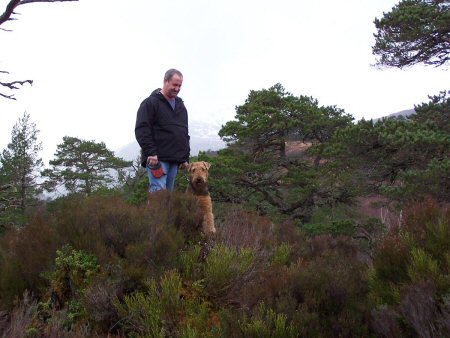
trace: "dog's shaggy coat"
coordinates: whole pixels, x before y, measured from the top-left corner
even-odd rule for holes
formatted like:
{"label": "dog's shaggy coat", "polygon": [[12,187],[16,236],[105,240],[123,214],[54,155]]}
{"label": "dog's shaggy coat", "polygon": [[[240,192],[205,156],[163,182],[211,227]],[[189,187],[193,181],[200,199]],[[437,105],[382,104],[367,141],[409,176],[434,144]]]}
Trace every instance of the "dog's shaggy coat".
{"label": "dog's shaggy coat", "polygon": [[186,192],[193,194],[197,199],[202,218],[202,222],[201,224],[203,233],[207,235],[214,235],[216,231],[214,221],[214,217],[212,207],[212,203],[207,184],[208,180],[208,174],[210,166],[210,163],[201,161],[203,162],[193,162],[188,165],[187,169],[189,176],[189,184]]}

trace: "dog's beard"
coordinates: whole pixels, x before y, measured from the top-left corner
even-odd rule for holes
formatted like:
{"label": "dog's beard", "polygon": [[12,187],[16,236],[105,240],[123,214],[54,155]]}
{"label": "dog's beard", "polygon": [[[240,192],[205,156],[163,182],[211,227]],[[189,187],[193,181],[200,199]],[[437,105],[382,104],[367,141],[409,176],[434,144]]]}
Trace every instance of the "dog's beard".
{"label": "dog's beard", "polygon": [[196,192],[200,194],[208,194],[208,191],[207,182],[203,180],[199,179],[195,179],[191,181],[191,183],[192,189]]}

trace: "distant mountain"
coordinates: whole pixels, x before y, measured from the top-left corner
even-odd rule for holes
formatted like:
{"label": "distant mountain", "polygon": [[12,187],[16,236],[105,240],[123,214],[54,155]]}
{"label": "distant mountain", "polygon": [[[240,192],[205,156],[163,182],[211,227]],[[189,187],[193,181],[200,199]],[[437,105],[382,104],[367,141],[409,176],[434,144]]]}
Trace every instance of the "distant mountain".
{"label": "distant mountain", "polygon": [[[206,151],[211,150],[216,151],[225,147],[225,143],[218,137],[218,132],[222,126],[215,124],[202,121],[190,121],[189,125],[191,156],[197,156],[200,151]],[[115,155],[129,161],[135,160],[140,154],[140,148],[136,140],[134,140],[116,150],[115,151]]]}
{"label": "distant mountain", "polygon": [[406,109],[408,110],[403,110],[399,112],[395,113],[379,118],[376,118],[372,120],[375,122],[384,118],[391,119],[400,119],[408,117],[411,115],[415,114],[415,110],[413,109]]}
{"label": "distant mountain", "polygon": [[397,118],[401,116],[406,117],[407,117],[411,115],[415,114],[415,110],[413,109],[406,109],[408,110],[403,110],[399,112],[391,114],[386,117],[391,118]]}

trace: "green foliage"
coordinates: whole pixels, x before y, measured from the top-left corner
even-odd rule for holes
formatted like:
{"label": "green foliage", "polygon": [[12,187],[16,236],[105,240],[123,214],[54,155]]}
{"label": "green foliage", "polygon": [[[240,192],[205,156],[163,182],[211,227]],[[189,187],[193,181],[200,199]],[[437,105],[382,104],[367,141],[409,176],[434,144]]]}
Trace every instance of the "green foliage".
{"label": "green foliage", "polygon": [[198,264],[198,258],[200,254],[201,250],[201,246],[196,244],[192,244],[186,249],[179,253],[177,260],[177,265],[181,273],[183,278],[189,280],[195,277]]}
{"label": "green foliage", "polygon": [[210,293],[219,295],[225,293],[230,288],[234,286],[234,283],[248,273],[253,266],[255,255],[254,251],[250,248],[241,248],[240,250],[233,248],[227,247],[221,244],[216,244],[208,255],[204,268],[204,282]]}
{"label": "green foliage", "polygon": [[131,162],[125,161],[116,157],[112,151],[108,150],[103,142],[87,141],[73,137],[63,137],[63,143],[58,145],[55,155],[56,159],[50,161],[51,169],[45,169],[41,175],[48,177],[46,188],[48,191],[52,191],[60,185],[63,185],[69,193],[75,193],[80,192],[89,195],[97,189],[102,187],[106,187],[114,181],[111,171],[115,170],[120,178],[123,175],[122,170],[132,165]]}
{"label": "green foliage", "polygon": [[350,220],[346,220],[344,221],[333,221],[330,223],[318,223],[320,224],[309,223],[302,226],[303,229],[308,233],[312,235],[328,234],[339,235],[350,235],[354,234],[356,225],[354,221]]}
{"label": "green foliage", "polygon": [[[55,266],[49,277],[52,294],[57,295],[59,304],[63,304],[68,301],[83,295],[87,287],[91,282],[93,277],[99,272],[100,266],[98,265],[96,257],[81,250],[77,250],[66,244],[62,249],[56,251]],[[71,306],[75,308],[79,306],[76,302],[72,302]]]}
{"label": "green foliage", "polygon": [[136,335],[140,337],[164,337],[171,334],[176,328],[178,318],[178,314],[181,309],[181,303],[180,299],[181,289],[181,277],[174,271],[169,271],[161,277],[159,286],[154,279],[146,282],[146,292],[137,292],[129,296],[125,296],[123,304],[117,303],[116,305],[122,318],[126,322],[125,326],[129,331],[131,335]]}
{"label": "green foliage", "polygon": [[[370,280],[371,296],[377,304],[385,306],[374,313],[374,320],[379,321],[381,315],[387,316],[390,310],[390,319],[394,318],[394,323],[398,322],[397,330],[412,331],[420,336],[431,328],[437,332],[441,331],[440,322],[445,319],[441,315],[449,317],[443,309],[447,306],[444,301],[450,287],[450,267],[448,259],[450,252],[450,212],[448,208],[440,208],[435,202],[427,201],[419,205],[410,206],[405,216],[404,223],[401,228],[391,230],[385,237],[378,247],[374,260],[374,265]],[[376,330],[381,330],[379,322]]]}
{"label": "green foliage", "polygon": [[281,244],[275,247],[272,259],[273,264],[280,266],[288,266],[290,261],[291,250],[292,250],[291,246],[287,243],[281,243]]}
{"label": "green foliage", "polygon": [[313,140],[320,143],[326,141],[337,128],[347,125],[352,121],[351,116],[345,114],[343,110],[333,107],[319,107],[318,101],[310,97],[304,96],[296,97],[286,91],[281,84],[276,84],[267,90],[251,91],[244,105],[237,106],[235,120],[229,122],[219,131],[219,135],[227,142],[234,143],[245,147],[255,156],[260,156],[268,151],[277,159],[286,159],[286,152],[285,143],[288,137],[294,137],[305,140]]}
{"label": "green foliage", "polygon": [[11,141],[0,155],[0,233],[5,229],[22,226],[26,224],[26,212],[31,207],[37,204],[37,197],[42,190],[38,182],[38,178],[39,172],[43,165],[42,159],[38,155],[42,149],[42,144],[36,140],[39,132],[36,128],[36,125],[30,121],[30,115],[26,111],[14,126],[11,135]]}
{"label": "green foliage", "polygon": [[412,283],[426,281],[430,279],[435,280],[440,277],[440,272],[438,266],[437,261],[432,258],[433,257],[421,248],[411,248],[411,254],[410,263],[407,268],[408,272],[408,276]]}
{"label": "green foliage", "polygon": [[[426,334],[428,320],[434,332],[445,333],[446,295],[450,286],[450,240],[448,211],[430,202],[420,208],[412,205],[405,214],[403,227],[389,230],[376,250],[372,270],[366,265],[357,242],[348,237],[326,235],[306,236],[291,223],[275,224],[267,218],[239,209],[222,216],[215,241],[202,259],[203,242],[191,241],[182,229],[195,225],[191,201],[187,195],[162,193],[154,196],[148,205],[140,207],[129,205],[115,196],[94,196],[82,199],[68,198],[61,201],[46,218],[16,233],[6,234],[0,246],[2,256],[1,299],[5,300],[7,275],[12,286],[12,276],[29,284],[37,280],[21,271],[27,259],[35,259],[30,251],[40,255],[32,274],[41,276],[47,270],[48,283],[39,282],[35,291],[40,303],[25,330],[44,336],[50,332],[57,332],[59,337],[75,331],[82,336],[100,336],[105,335],[151,337],[280,337],[381,336],[384,327],[402,336]],[[10,269],[19,265],[14,275]],[[45,231],[38,240],[38,231]],[[24,250],[33,242],[29,251]]]}
{"label": "green foliage", "polygon": [[310,222],[303,224],[301,227],[307,234],[312,235],[331,234],[335,236],[344,235],[349,236],[353,236],[357,228],[355,211],[346,205],[342,204],[338,204],[331,207],[325,206],[316,209],[312,215]]}
{"label": "green foliage", "polygon": [[219,180],[211,183],[220,201],[244,203],[250,208],[257,210],[262,214],[270,214],[278,220],[289,218],[295,218],[303,221],[309,219],[315,199],[327,204],[330,196],[336,194],[342,197],[341,187],[337,188],[317,182],[318,177],[326,177],[316,170],[322,154],[317,153],[314,159],[307,156],[299,160],[291,160],[287,152],[286,141],[295,139],[318,145],[330,139],[337,130],[350,124],[353,119],[340,108],[319,106],[318,101],[311,97],[303,96],[296,97],[286,91],[279,83],[266,90],[251,91],[245,103],[237,107],[235,119],[225,124],[219,132],[220,136],[229,143],[229,147],[218,154],[214,160],[217,164],[214,169]]}
{"label": "green foliage", "polygon": [[185,317],[179,330],[180,334],[180,337],[217,337],[221,331],[219,325],[220,321],[211,308],[211,304],[202,298],[203,297],[186,297],[183,301],[183,310]]}
{"label": "green foliage", "polygon": [[160,299],[158,294],[156,281],[152,280],[147,283],[147,293],[139,292],[125,296],[123,304],[118,304],[116,305],[122,318],[126,319],[124,325],[131,333],[144,338],[147,334],[150,337],[165,337],[165,332],[161,317],[162,312]]}
{"label": "green foliage", "polygon": [[383,13],[383,17],[374,21],[377,31],[375,35],[375,44],[372,49],[374,54],[380,57],[376,63],[381,66],[396,67],[401,68],[421,63],[428,65],[441,66],[445,65],[449,60],[449,40],[450,28],[448,24],[450,21],[450,13],[447,1],[417,0],[401,0],[389,13]]}
{"label": "green foliage", "polygon": [[277,313],[272,309],[267,309],[264,303],[262,302],[258,304],[258,305],[252,317],[240,324],[242,330],[245,337],[266,337],[277,338],[298,337],[299,335],[298,328],[294,327],[291,321],[288,326],[287,316],[283,314]]}
{"label": "green foliage", "polygon": [[149,181],[147,175],[142,175],[142,177],[137,182],[135,187],[132,192],[131,196],[128,198],[128,202],[135,205],[139,205],[146,202],[148,197],[149,185]]}
{"label": "green foliage", "polygon": [[339,131],[334,136],[323,148],[322,155],[333,161],[335,166],[345,169],[360,178],[359,185],[364,185],[360,189],[368,193],[382,193],[393,199],[404,201],[420,198],[428,194],[439,200],[445,201],[449,199],[448,165],[450,142],[447,119],[449,112],[449,103],[445,94],[440,96],[432,98],[429,103],[418,107],[418,115],[408,120],[383,120],[376,122],[363,120],[354,125]]}
{"label": "green foliage", "polygon": [[445,132],[450,133],[450,93],[445,91],[441,91],[438,95],[433,96],[429,96],[430,101],[425,103],[420,104],[415,106],[415,113],[409,118],[416,122],[424,125],[433,130],[439,130]]}

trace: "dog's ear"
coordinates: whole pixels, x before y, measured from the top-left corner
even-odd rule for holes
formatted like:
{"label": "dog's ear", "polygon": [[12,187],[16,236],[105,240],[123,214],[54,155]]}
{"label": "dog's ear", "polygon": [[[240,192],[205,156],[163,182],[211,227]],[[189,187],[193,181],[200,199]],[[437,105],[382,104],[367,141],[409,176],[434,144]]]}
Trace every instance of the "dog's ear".
{"label": "dog's ear", "polygon": [[211,165],[209,162],[203,162],[204,165],[207,170],[209,170],[209,169]]}
{"label": "dog's ear", "polygon": [[190,172],[192,165],[192,163],[188,163],[187,167],[186,165],[186,169],[189,173]]}

